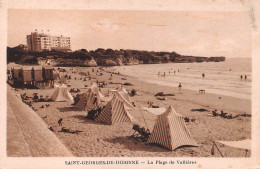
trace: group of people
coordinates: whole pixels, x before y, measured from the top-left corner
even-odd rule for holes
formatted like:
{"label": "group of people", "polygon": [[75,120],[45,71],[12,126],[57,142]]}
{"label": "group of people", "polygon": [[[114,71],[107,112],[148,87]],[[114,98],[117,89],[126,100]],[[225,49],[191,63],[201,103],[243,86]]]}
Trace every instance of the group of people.
{"label": "group of people", "polygon": [[[245,74],[244,79],[247,80],[247,75],[246,76]],[[243,79],[243,75],[240,76],[241,80]]]}

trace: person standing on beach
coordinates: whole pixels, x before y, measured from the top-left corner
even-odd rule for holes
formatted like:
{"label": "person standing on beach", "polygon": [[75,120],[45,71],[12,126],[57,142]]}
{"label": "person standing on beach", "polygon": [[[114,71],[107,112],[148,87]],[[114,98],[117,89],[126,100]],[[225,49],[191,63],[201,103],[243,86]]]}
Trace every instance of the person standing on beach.
{"label": "person standing on beach", "polygon": [[245,75],[245,81],[247,79],[247,75]]}
{"label": "person standing on beach", "polygon": [[181,94],[181,91],[182,85],[183,84],[179,83],[179,86],[178,86],[180,94]]}
{"label": "person standing on beach", "polygon": [[242,81],[243,77],[243,76],[241,75],[240,77]]}
{"label": "person standing on beach", "polygon": [[204,72],[202,75],[202,78],[206,77],[205,76]]}

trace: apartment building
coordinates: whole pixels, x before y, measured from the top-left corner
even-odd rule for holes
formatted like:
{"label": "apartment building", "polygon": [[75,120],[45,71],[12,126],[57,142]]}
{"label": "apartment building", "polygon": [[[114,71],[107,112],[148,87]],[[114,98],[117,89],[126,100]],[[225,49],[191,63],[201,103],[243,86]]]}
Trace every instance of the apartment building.
{"label": "apartment building", "polygon": [[31,32],[31,34],[29,35],[27,35],[27,42],[28,50],[34,52],[38,52],[54,50],[62,51],[66,51],[70,50],[71,46],[70,45],[70,39],[69,37],[59,36],[52,36],[48,34],[42,33],[38,33],[36,30],[35,32]]}

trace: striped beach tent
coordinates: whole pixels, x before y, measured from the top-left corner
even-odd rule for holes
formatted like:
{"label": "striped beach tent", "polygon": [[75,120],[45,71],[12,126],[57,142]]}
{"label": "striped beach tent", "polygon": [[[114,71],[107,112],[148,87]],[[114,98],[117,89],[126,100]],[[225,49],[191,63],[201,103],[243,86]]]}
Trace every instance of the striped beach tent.
{"label": "striped beach tent", "polygon": [[172,151],[181,146],[197,146],[196,142],[189,133],[185,124],[184,117],[176,112],[171,105],[164,113],[158,116],[153,130],[148,140],[148,143],[155,143],[160,145]]}
{"label": "striped beach tent", "polygon": [[128,122],[134,122],[135,120],[131,114],[129,113],[125,107],[124,103],[116,96],[118,95],[114,95],[111,101],[109,101],[98,117],[95,120],[98,122],[102,122],[108,124],[112,124]]}
{"label": "striped beach tent", "polygon": [[80,110],[88,112],[94,109],[97,109],[99,107],[100,103],[100,101],[96,94],[92,91],[94,90],[89,89],[86,93],[83,93],[78,102],[75,106],[75,108],[79,109]]}

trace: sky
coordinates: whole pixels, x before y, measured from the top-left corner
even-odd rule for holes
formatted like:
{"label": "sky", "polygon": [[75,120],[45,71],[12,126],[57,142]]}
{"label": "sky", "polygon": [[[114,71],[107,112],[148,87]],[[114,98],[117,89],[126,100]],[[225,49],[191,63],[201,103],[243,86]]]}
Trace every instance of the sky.
{"label": "sky", "polygon": [[148,50],[149,51],[174,51],[182,55],[205,56],[245,57],[251,57],[251,39],[252,25],[249,14],[244,11],[237,11],[229,12],[217,11],[213,12],[207,11],[195,11],[191,12],[183,11],[166,11],[116,10],[79,10],[37,9],[8,9],[8,46],[13,47],[22,44],[26,44],[26,36],[37,29],[40,32],[48,33],[47,30],[50,30],[49,34],[58,36],[61,35],[70,37],[72,50],[84,49],[93,50],[100,48]]}

